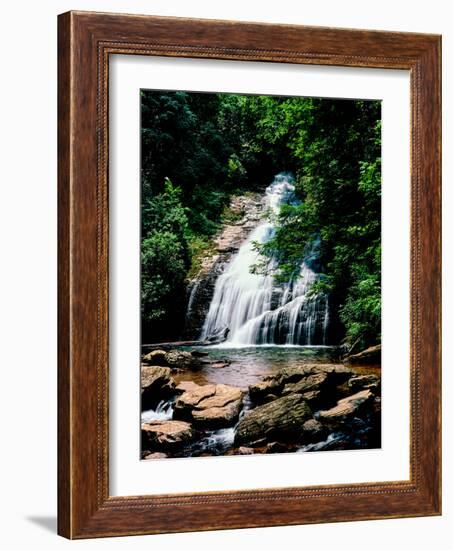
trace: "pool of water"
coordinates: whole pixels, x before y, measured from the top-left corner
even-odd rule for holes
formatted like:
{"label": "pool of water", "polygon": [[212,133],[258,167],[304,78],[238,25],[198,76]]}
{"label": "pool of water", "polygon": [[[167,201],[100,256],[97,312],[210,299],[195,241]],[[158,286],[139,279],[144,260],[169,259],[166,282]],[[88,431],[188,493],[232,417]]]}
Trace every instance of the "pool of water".
{"label": "pool of water", "polygon": [[[230,348],[223,344],[218,346],[200,347],[190,347],[180,348],[189,351],[198,351],[209,354],[203,358],[207,363],[193,370],[186,370],[174,375],[176,382],[190,380],[200,385],[212,383],[221,383],[246,389],[250,385],[256,383],[268,375],[277,373],[283,368],[287,366],[314,364],[331,364],[337,362],[335,348],[323,346],[249,346]],[[208,362],[230,362],[228,366],[219,368],[208,364]]]}

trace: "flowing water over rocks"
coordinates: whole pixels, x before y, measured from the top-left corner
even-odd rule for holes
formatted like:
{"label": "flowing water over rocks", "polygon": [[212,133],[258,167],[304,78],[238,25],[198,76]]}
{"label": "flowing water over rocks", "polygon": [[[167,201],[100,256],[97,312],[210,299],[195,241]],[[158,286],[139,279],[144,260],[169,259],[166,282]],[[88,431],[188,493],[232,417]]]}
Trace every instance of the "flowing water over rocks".
{"label": "flowing water over rocks", "polygon": [[[171,371],[171,379],[156,387],[156,400],[161,390],[168,393],[168,387],[172,388],[172,396],[159,400],[155,406],[142,412],[142,457],[152,459],[173,457],[208,456],[281,452],[292,452],[368,448],[380,447],[380,368],[371,365],[347,367],[337,361],[334,349],[329,347],[273,346],[258,346],[238,348],[217,347],[185,348],[184,353],[193,354],[194,360],[190,367],[168,367]],[[144,381],[152,379],[149,370],[166,368],[146,365],[148,373]]]}
{"label": "flowing water over rocks", "polygon": [[275,233],[275,219],[282,205],[295,202],[293,180],[289,174],[279,174],[267,189],[265,196],[269,219],[262,220],[252,232],[216,281],[214,293],[202,331],[201,339],[205,340],[225,329],[229,330],[226,342],[231,346],[270,344],[282,344],[305,345],[325,344],[329,320],[328,298],[323,295],[310,296],[309,290],[318,277],[315,270],[320,242],[316,237],[307,251],[298,273],[287,283],[277,283],[274,274],[277,267],[277,258],[270,258],[265,274],[255,273],[252,268],[262,262],[262,257],[256,249],[256,243],[265,244]]}

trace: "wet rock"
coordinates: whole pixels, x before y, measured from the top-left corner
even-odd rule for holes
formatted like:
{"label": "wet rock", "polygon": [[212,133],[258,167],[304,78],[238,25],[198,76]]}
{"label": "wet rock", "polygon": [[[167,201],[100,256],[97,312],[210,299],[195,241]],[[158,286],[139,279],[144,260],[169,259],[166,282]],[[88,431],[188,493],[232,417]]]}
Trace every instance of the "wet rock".
{"label": "wet rock", "polygon": [[241,408],[243,396],[243,392],[238,388],[222,384],[215,385],[210,383],[209,385],[199,386],[195,389],[184,393],[176,400],[174,411],[174,417],[186,419],[195,422],[199,427],[212,428],[219,428],[228,426],[234,424],[238,419]]}
{"label": "wet rock", "polygon": [[154,365],[163,366],[167,365],[166,357],[167,353],[165,350],[158,349],[150,352],[147,354],[143,356],[142,361],[145,363]]}
{"label": "wet rock", "polygon": [[311,391],[302,393],[301,396],[310,406],[312,410],[316,410],[320,405],[323,401],[324,395],[322,391],[318,390],[313,390]]}
{"label": "wet rock", "polygon": [[381,345],[377,345],[368,348],[359,353],[347,356],[343,361],[347,364],[381,364]]}
{"label": "wet rock", "polygon": [[199,389],[201,386],[192,381],[181,381],[175,388],[175,392],[181,394],[188,391],[193,391]]}
{"label": "wet rock", "polygon": [[191,442],[194,438],[194,432],[190,424],[186,422],[175,420],[168,421],[158,421],[151,423],[142,424],[141,430],[142,440],[142,448],[157,452],[168,451],[173,451],[178,449]]}
{"label": "wet rock", "polygon": [[319,420],[324,424],[331,426],[338,426],[347,421],[351,421],[355,416],[360,415],[362,411],[374,401],[372,392],[368,389],[367,389],[347,397],[339,401],[336,406],[328,410],[318,412]]}
{"label": "wet rock", "polygon": [[210,363],[209,367],[210,366],[212,368],[224,368],[229,366],[231,362],[227,361],[218,361],[216,362]]}
{"label": "wet rock", "polygon": [[231,330],[227,327],[223,327],[212,334],[206,339],[206,342],[212,345],[223,343],[227,338],[230,331]]}
{"label": "wet rock", "polygon": [[167,458],[168,455],[164,453],[160,452],[154,452],[148,454],[144,457],[144,461],[145,460],[162,459]]}
{"label": "wet rock", "polygon": [[300,437],[301,431],[301,427],[306,420],[312,416],[311,409],[305,400],[298,394],[294,394],[279,398],[268,403],[257,407],[251,410],[242,417],[237,427],[235,437],[235,444],[239,446],[244,444],[251,443],[255,444],[260,440],[264,440],[269,442],[276,441],[281,441],[296,440]]}
{"label": "wet rock", "polygon": [[254,453],[254,448],[242,446],[238,448],[237,453],[237,454],[242,455],[253,455]]}
{"label": "wet rock", "polygon": [[249,395],[251,400],[258,403],[264,401],[267,395],[272,394],[279,394],[283,386],[282,382],[279,376],[274,377],[267,377],[260,382],[249,386]]}
{"label": "wet rock", "polygon": [[172,350],[167,352],[165,358],[167,365],[171,367],[188,368],[196,366],[197,362],[197,358],[193,356],[190,352],[177,350]]}
{"label": "wet rock", "polygon": [[302,426],[303,440],[308,443],[320,441],[326,438],[327,432],[323,425],[315,419],[308,419]]}
{"label": "wet rock", "polygon": [[170,368],[158,366],[147,366],[141,368],[141,391],[142,409],[144,410],[155,407],[162,399],[167,399],[175,393],[175,383],[172,377]]}
{"label": "wet rock", "polygon": [[211,428],[220,428],[230,426],[238,420],[241,407],[241,401],[234,401],[222,407],[212,407],[200,409],[196,409],[192,411],[192,418],[195,425],[200,428],[210,429]]}
{"label": "wet rock", "polygon": [[291,446],[283,444],[283,443],[276,441],[269,443],[266,447],[265,452],[266,454],[279,453],[286,453],[291,451],[292,450]]}
{"label": "wet rock", "polygon": [[283,390],[282,395],[286,395],[292,393],[300,393],[309,392],[313,390],[318,390],[326,386],[329,381],[329,373],[320,373],[302,377],[298,382],[286,384]]}
{"label": "wet rock", "polygon": [[[265,205],[265,196],[257,193],[256,197],[246,196],[240,196],[232,197],[229,207],[232,216],[220,233],[213,242],[205,257],[201,259],[199,271],[189,284],[187,299],[189,304],[184,331],[186,337],[190,339],[197,339],[201,331],[213,297],[216,280],[224,271],[232,256],[261,220]],[[225,334],[222,339],[216,341],[221,341],[225,340]]]}
{"label": "wet rock", "polygon": [[184,418],[191,418],[191,412],[200,401],[215,394],[216,388],[215,384],[208,384],[210,385],[199,386],[195,389],[184,392],[175,402],[174,413],[175,417]]}
{"label": "wet rock", "polygon": [[348,387],[355,391],[363,389],[379,389],[380,385],[380,378],[375,375],[363,375],[361,376],[356,376],[352,378],[348,381]]}

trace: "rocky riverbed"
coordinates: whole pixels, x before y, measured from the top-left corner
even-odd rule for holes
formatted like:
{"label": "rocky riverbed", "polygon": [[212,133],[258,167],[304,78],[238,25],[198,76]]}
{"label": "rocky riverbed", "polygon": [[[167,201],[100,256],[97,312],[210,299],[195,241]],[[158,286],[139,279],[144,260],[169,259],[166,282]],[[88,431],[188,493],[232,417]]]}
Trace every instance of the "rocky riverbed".
{"label": "rocky riverbed", "polygon": [[142,418],[142,459],[177,457],[355,449],[380,447],[380,370],[378,366],[357,364],[345,366],[337,361],[329,348],[287,347],[275,346],[233,349],[220,346],[167,350],[158,349],[143,355],[141,371]]}

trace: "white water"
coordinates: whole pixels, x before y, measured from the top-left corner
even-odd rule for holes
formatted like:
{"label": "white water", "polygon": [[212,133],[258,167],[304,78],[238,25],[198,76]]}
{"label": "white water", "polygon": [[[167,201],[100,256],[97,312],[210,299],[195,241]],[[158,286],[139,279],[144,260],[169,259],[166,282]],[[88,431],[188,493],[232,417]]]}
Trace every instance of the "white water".
{"label": "white water", "polygon": [[234,346],[275,344],[280,345],[303,345],[326,344],[326,336],[329,320],[328,302],[325,296],[316,296],[308,297],[307,293],[318,276],[310,266],[317,258],[320,241],[315,240],[301,265],[298,275],[289,283],[277,284],[272,273],[277,264],[276,259],[270,258],[266,275],[251,273],[251,267],[263,261],[263,257],[255,250],[254,243],[265,243],[274,235],[275,227],[271,219],[276,217],[282,204],[294,202],[294,187],[291,176],[280,173],[266,190],[266,201],[271,214],[270,219],[260,223],[232,259],[222,275],[217,278],[213,298],[202,331],[201,339],[205,339],[228,326],[229,332],[225,345]]}

